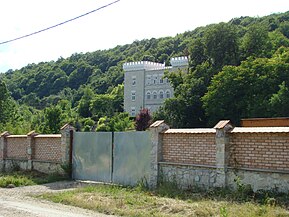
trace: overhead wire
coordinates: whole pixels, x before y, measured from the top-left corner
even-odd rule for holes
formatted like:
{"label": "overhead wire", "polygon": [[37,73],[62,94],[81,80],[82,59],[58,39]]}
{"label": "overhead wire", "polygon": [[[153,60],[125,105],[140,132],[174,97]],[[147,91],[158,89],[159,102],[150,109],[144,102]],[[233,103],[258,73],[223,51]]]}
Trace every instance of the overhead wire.
{"label": "overhead wire", "polygon": [[102,6],[98,8],[83,14],[78,16],[65,21],[49,27],[33,32],[29,34],[25,35],[12,39],[6,41],[0,42],[0,45],[6,44],[11,42],[15,41],[38,34],[40,33],[54,28],[65,24],[80,18],[88,15],[95,12],[110,6],[120,1],[121,0],[117,0]]}

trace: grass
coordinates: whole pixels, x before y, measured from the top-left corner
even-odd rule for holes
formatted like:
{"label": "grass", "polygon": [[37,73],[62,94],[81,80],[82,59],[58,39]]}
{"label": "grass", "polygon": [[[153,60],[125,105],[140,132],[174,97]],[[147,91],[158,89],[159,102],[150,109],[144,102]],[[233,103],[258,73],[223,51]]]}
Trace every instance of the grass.
{"label": "grass", "polygon": [[225,217],[232,216],[245,217],[250,216],[254,217],[261,216],[267,217],[278,216],[289,216],[288,207],[288,195],[282,195],[284,201],[269,197],[268,195],[256,194],[252,195],[248,194],[247,197],[240,195],[240,192],[234,192],[222,189],[211,191],[204,191],[194,188],[189,191],[185,191],[177,188],[173,185],[161,185],[154,191],[150,191],[145,189],[140,186],[134,188],[106,185],[101,184],[80,188],[72,191],[53,194],[47,193],[37,197],[50,200],[57,203],[61,203],[93,210],[107,214],[123,216],[218,216]]}
{"label": "grass", "polygon": [[0,187],[4,188],[10,185],[12,185],[16,187],[23,186],[33,185],[42,184],[63,180],[66,178],[62,176],[57,174],[49,174],[49,175],[35,171],[13,171],[15,172],[5,173],[0,173]]}

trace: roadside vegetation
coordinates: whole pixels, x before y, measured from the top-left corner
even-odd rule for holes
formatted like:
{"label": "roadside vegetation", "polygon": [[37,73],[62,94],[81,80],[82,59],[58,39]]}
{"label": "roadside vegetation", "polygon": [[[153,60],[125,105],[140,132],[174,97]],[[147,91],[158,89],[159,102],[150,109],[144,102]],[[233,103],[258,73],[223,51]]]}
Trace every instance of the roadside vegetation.
{"label": "roadside vegetation", "polygon": [[14,172],[6,173],[0,173],[0,187],[4,188],[7,187],[12,187],[27,186],[32,185],[43,184],[52,182],[59,181],[67,179],[68,178],[58,174],[49,174],[49,175],[35,171],[12,171]]}
{"label": "roadside vegetation", "polygon": [[188,190],[182,190],[172,183],[164,183],[155,190],[151,191],[141,185],[134,188],[109,185],[92,185],[77,189],[73,191],[65,192],[55,194],[47,193],[37,197],[49,200],[57,203],[61,203],[88,209],[107,214],[122,216],[219,216],[223,217],[234,216],[242,217],[267,216],[289,216],[288,206],[289,207],[288,194],[277,193],[273,191],[269,192],[261,192],[253,193],[243,186],[238,187],[236,191],[232,191],[221,189],[210,190],[204,191],[200,189],[196,188]]}

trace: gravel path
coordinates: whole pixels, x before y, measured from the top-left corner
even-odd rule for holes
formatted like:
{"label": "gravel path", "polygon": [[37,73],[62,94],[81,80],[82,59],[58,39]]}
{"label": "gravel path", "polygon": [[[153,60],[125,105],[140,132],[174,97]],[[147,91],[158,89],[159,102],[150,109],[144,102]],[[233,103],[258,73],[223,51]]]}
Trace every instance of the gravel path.
{"label": "gravel path", "polygon": [[41,185],[21,187],[8,189],[9,188],[0,188],[0,217],[52,217],[80,217],[89,216],[106,217],[110,215],[108,215],[97,213],[92,211],[79,208],[51,202],[30,197],[27,195],[32,195],[39,194],[47,192],[57,192],[71,190],[83,185],[85,185],[79,182],[69,181],[64,181],[62,182],[58,182]]}

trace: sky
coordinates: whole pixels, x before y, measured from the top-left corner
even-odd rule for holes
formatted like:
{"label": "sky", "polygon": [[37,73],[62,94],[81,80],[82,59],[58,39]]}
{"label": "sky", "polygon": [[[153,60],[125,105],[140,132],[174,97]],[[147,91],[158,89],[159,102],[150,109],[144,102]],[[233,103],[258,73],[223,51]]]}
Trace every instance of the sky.
{"label": "sky", "polygon": [[[244,16],[260,17],[274,13],[279,13],[289,11],[289,0],[283,0],[207,0],[119,0],[117,3],[76,20],[41,33],[6,44],[0,44],[0,73],[5,72],[10,69],[20,69],[28,64],[56,60],[61,57],[65,58],[74,53],[83,53],[112,48],[118,45],[122,45],[129,44],[136,40],[174,36],[179,33],[192,30],[199,26],[203,26],[214,23],[227,22],[233,18]],[[22,1],[20,0],[9,0],[1,4],[0,11],[0,43],[12,39],[35,32],[81,15],[115,1],[115,0],[29,0]]]}

